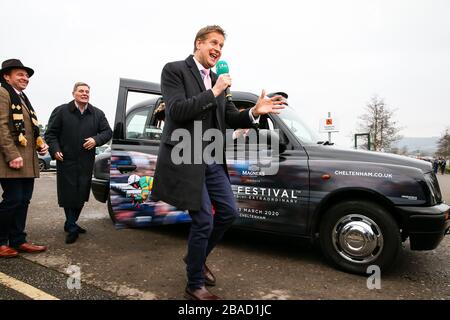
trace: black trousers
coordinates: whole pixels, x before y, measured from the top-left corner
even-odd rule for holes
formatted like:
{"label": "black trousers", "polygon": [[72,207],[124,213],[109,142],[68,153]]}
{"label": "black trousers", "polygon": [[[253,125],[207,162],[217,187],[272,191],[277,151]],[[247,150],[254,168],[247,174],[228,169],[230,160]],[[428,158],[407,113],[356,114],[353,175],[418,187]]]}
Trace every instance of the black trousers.
{"label": "black trousers", "polygon": [[9,245],[11,247],[17,247],[26,242],[26,235],[25,230],[28,208],[32,195],[34,187],[34,178],[1,178],[0,183],[3,190],[2,201],[0,204],[0,245]]}
{"label": "black trousers", "polygon": [[64,226],[65,231],[70,232],[68,233],[73,233],[77,232],[78,228],[77,222],[78,220],[83,207],[77,208],[68,208],[64,207],[64,208],[66,219]]}
{"label": "black trousers", "polygon": [[[204,285],[203,267],[207,257],[221,239],[226,231],[231,225],[237,216],[236,204],[229,179],[226,174],[223,166],[218,164],[207,165],[205,172],[205,180],[202,193],[202,203],[200,211],[189,211],[192,221],[188,243],[187,269],[188,281],[188,285],[190,289],[195,289]],[[212,214],[212,206],[214,204],[215,214]]]}

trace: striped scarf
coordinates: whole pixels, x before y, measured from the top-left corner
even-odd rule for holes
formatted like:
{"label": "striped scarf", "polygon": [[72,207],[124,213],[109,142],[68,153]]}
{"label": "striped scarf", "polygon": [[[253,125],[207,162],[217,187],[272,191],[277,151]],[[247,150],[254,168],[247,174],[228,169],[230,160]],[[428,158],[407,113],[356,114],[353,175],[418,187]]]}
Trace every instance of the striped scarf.
{"label": "striped scarf", "polygon": [[23,146],[27,146],[27,140],[25,136],[25,128],[23,112],[23,102],[26,106],[28,108],[31,119],[32,120],[33,134],[36,139],[37,148],[39,149],[44,143],[43,139],[40,137],[40,133],[38,121],[34,110],[29,100],[22,91],[22,100],[13,88],[13,87],[4,81],[2,81],[1,86],[7,90],[10,96],[11,104],[10,108],[11,112],[10,112],[13,124],[13,127],[16,132],[13,136],[17,136],[17,143]]}

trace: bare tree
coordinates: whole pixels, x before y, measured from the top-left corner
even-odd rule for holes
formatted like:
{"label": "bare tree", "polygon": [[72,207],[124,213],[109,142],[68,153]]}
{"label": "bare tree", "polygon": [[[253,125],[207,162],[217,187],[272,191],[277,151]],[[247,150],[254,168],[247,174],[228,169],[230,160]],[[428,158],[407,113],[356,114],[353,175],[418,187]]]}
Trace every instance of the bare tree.
{"label": "bare tree", "polygon": [[392,143],[400,139],[401,137],[399,133],[401,129],[393,118],[394,112],[396,110],[392,110],[385,104],[384,100],[376,95],[374,95],[366,106],[366,113],[365,113],[359,117],[361,121],[360,126],[360,130],[363,132],[370,132],[372,148],[371,149],[377,151],[390,150]]}
{"label": "bare tree", "polygon": [[437,143],[438,147],[436,154],[438,156],[446,158],[450,157],[450,131],[449,133],[450,128],[446,128],[445,132],[439,139]]}

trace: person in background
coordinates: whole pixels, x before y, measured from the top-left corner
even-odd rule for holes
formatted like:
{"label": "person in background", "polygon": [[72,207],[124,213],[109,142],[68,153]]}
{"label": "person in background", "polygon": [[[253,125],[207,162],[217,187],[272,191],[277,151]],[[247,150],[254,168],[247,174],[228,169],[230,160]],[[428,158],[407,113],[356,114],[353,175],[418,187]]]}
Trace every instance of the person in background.
{"label": "person in background", "polygon": [[442,175],[446,174],[445,173],[446,166],[446,162],[445,158],[441,157],[439,163],[439,167]]}
{"label": "person in background", "polygon": [[21,61],[17,59],[4,60],[0,72],[0,183],[3,190],[2,201],[0,205],[0,258],[16,257],[18,252],[37,253],[45,251],[48,247],[27,242],[25,230],[29,204],[32,197],[34,186],[34,179],[39,177],[38,157],[36,151],[43,156],[47,153],[48,147],[40,135],[38,122],[36,114],[28,98],[23,91],[28,87],[30,77],[34,74],[34,70],[23,65]]}
{"label": "person in background", "polygon": [[90,86],[83,82],[76,82],[72,93],[74,100],[55,108],[50,117],[45,137],[49,145],[52,158],[57,160],[57,192],[59,206],[64,208],[66,219],[63,229],[68,233],[65,242],[69,244],[74,243],[78,238],[79,234],[86,233],[86,230],[77,224],[80,215],[85,202],[89,200],[93,167],[95,158],[95,148],[108,142],[112,136],[112,131],[103,111],[89,104],[90,92]]}
{"label": "person in background", "polygon": [[432,163],[433,169],[433,171],[436,175],[438,172],[439,166],[439,162],[438,158],[434,158]]}

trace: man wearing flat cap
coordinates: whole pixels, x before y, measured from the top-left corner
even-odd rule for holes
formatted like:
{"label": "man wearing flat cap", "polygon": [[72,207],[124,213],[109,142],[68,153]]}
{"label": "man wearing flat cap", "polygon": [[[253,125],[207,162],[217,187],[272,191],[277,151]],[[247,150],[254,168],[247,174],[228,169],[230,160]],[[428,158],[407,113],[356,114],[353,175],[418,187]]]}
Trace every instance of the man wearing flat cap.
{"label": "man wearing flat cap", "polygon": [[32,69],[23,65],[21,61],[17,59],[4,60],[0,72],[0,183],[3,190],[2,201],[0,205],[0,258],[16,257],[19,252],[35,253],[45,251],[47,247],[27,243],[25,229],[28,207],[32,196],[34,185],[34,179],[39,177],[39,170],[37,152],[42,155],[47,154],[48,146],[40,135],[38,123],[36,114],[28,98],[23,92],[29,84],[29,78],[35,73]]}

